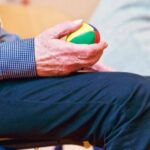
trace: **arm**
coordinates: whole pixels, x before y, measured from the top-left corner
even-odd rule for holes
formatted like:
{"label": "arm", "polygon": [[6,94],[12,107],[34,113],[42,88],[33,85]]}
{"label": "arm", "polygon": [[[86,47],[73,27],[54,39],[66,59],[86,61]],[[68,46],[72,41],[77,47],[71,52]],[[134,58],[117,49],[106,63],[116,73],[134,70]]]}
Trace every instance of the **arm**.
{"label": "arm", "polygon": [[16,78],[27,77],[31,77],[36,76],[36,71],[34,53],[34,39],[27,39],[25,40],[19,40],[11,42],[2,42],[0,45],[0,79]]}
{"label": "arm", "polygon": [[35,62],[34,57],[34,40],[32,39],[24,40],[20,40],[19,36],[15,35],[17,34],[12,34],[5,31],[4,29],[0,28],[0,79],[15,78],[27,77],[36,76]]}
{"label": "arm", "polygon": [[3,79],[13,78],[30,77],[36,76],[36,75],[41,77],[60,76],[68,75],[81,69],[87,67],[91,66],[98,61],[107,45],[105,42],[100,42],[102,43],[88,45],[84,44],[79,44],[81,45],[66,42],[60,38],[65,36],[78,29],[82,25],[82,21],[70,21],[65,23],[54,26],[56,27],[51,28],[40,34],[33,39],[19,40],[11,42],[2,42],[0,45],[0,78]]}

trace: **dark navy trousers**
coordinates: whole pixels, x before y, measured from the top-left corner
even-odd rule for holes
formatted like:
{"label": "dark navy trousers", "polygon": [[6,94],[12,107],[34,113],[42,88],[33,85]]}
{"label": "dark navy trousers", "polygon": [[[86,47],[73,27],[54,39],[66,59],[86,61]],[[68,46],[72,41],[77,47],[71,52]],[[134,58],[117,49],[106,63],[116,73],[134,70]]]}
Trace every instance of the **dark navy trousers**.
{"label": "dark navy trousers", "polygon": [[91,144],[102,147],[107,150],[150,150],[150,80],[146,77],[128,73],[122,73],[112,72],[110,73],[79,73],[66,77],[37,78],[33,79],[26,79],[6,80],[0,82],[0,137],[22,137],[24,138],[29,137],[33,138],[38,137],[48,138],[50,140],[76,140],[78,141],[89,140]]}

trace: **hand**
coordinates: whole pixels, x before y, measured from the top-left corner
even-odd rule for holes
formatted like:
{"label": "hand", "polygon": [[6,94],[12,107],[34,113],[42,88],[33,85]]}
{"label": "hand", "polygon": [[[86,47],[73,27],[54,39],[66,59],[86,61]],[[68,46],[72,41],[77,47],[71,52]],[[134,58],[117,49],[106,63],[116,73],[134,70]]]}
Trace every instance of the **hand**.
{"label": "hand", "polygon": [[103,64],[99,61],[90,68],[92,69],[96,72],[110,72],[115,71],[113,69]]}
{"label": "hand", "polygon": [[108,45],[104,42],[97,44],[85,45],[87,44],[75,44],[67,42],[61,39],[63,37],[78,29],[82,24],[82,20],[78,20],[76,21],[72,21],[66,22],[62,24],[56,25],[55,27],[51,28],[37,36],[35,39],[35,53],[36,67],[38,76],[59,76],[68,75],[81,69],[87,67],[91,66],[97,62],[101,56],[103,52],[103,51],[107,46]]}
{"label": "hand", "polygon": [[87,68],[82,68],[84,69],[77,71],[80,72],[110,72],[115,71],[113,69],[105,65],[98,61],[97,63],[92,66]]}

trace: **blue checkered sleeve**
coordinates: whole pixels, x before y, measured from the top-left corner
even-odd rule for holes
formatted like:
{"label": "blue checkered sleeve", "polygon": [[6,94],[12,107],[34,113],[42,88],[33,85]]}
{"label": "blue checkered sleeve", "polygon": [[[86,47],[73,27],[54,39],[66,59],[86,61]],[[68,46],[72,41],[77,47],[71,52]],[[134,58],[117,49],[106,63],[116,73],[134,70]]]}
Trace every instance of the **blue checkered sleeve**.
{"label": "blue checkered sleeve", "polygon": [[28,77],[32,77],[36,76],[36,67],[35,62],[34,43],[34,39],[27,39],[23,40],[18,40],[10,42],[4,42],[0,43],[0,79],[18,78]]}

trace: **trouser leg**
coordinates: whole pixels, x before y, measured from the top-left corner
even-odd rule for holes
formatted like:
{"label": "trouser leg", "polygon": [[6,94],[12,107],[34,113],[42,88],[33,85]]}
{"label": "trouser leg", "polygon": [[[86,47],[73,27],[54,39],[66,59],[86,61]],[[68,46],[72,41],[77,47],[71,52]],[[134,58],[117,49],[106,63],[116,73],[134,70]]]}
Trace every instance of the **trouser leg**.
{"label": "trouser leg", "polygon": [[[0,118],[1,122],[0,127],[0,135],[4,137],[45,137],[50,139],[48,140],[57,140],[66,139],[83,141],[81,140],[89,140],[94,145],[104,146],[107,150],[126,149],[131,149],[135,146],[141,150],[148,146],[150,140],[149,121],[149,117],[150,85],[149,80],[136,75],[125,73],[89,73],[87,74],[78,74],[67,77],[39,79],[7,81],[1,82],[0,86]],[[142,146],[138,140],[147,137],[143,142]],[[134,128],[136,123],[138,128]]]}
{"label": "trouser leg", "polygon": [[0,150],[16,150],[13,148],[9,148],[1,147],[0,145]]}
{"label": "trouser leg", "polygon": [[117,111],[118,109],[120,113],[120,116],[118,115],[112,119],[116,118],[115,124],[113,124],[111,129],[105,138],[105,142],[104,149],[109,150],[150,150],[150,81],[150,77],[145,77],[145,79],[139,80],[137,80],[137,84],[135,84],[135,86],[131,91],[127,98],[124,102],[122,100],[122,104],[118,105]]}

